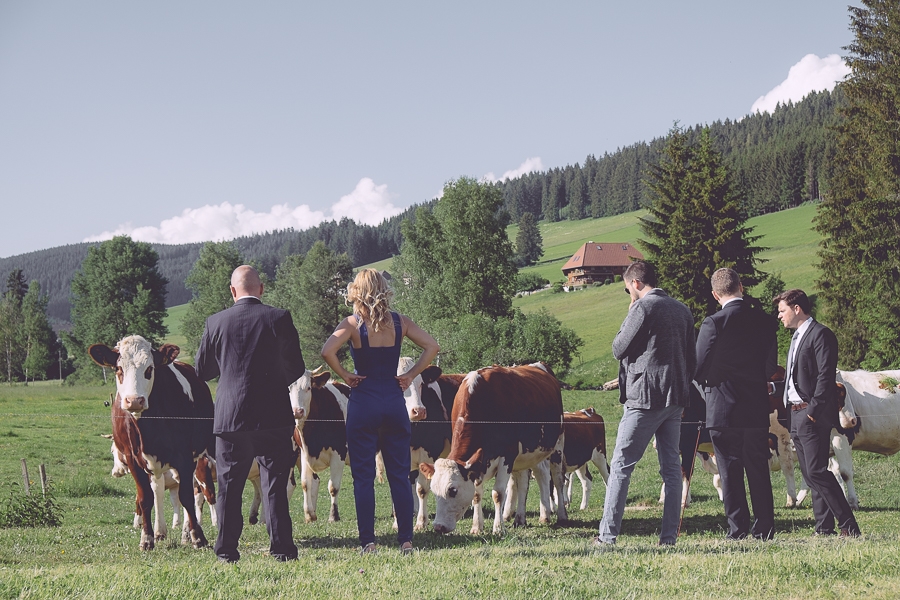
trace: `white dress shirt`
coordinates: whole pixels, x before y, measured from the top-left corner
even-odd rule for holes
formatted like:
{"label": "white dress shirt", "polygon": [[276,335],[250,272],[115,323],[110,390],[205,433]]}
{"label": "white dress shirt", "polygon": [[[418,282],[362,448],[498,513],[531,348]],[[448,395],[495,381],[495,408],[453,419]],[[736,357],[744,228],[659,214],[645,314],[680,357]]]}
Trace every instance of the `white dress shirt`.
{"label": "white dress shirt", "polygon": [[793,355],[788,357],[789,359],[786,387],[786,402],[793,404],[799,404],[804,401],[799,395],[794,385],[793,378],[794,380],[793,371],[796,365],[796,355],[800,345],[803,336],[813,320],[811,316],[799,326],[796,331],[797,338],[793,345]]}

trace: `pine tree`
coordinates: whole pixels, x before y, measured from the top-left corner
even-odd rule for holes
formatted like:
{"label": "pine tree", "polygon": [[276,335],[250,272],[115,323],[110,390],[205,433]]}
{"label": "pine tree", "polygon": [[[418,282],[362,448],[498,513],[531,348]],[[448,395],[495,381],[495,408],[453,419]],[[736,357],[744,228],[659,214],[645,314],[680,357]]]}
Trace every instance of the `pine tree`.
{"label": "pine tree", "polygon": [[518,224],[518,231],[516,239],[516,254],[521,265],[529,265],[533,264],[539,260],[543,252],[542,241],[542,237],[534,217],[530,212],[526,212],[521,217]]}
{"label": "pine tree", "polygon": [[702,130],[697,148],[686,147],[680,131],[676,128],[666,149],[667,160],[651,172],[648,186],[655,196],[650,208],[651,218],[641,219],[641,229],[651,240],[640,240],[658,269],[660,286],[691,308],[698,326],[705,317],[716,312],[717,305],[710,292],[710,278],[715,269],[727,267],[737,271],[745,287],[749,289],[760,281],[760,273],[756,268],[756,255],[763,249],[752,244],[759,238],[752,235],[741,208],[740,200],[733,192],[729,174],[719,154],[712,146],[712,139],[708,129]]}
{"label": "pine tree", "polygon": [[31,281],[22,303],[22,338],[25,354],[21,370],[27,384],[29,377],[33,380],[46,378],[47,371],[53,361],[50,353],[55,341],[55,335],[49,324],[46,313],[48,297],[41,293],[41,287],[38,281]]}
{"label": "pine tree", "polygon": [[854,40],[846,49],[852,54],[846,59],[852,73],[840,86],[848,103],[841,110],[844,119],[839,128],[831,189],[820,206],[815,228],[824,235],[820,250],[822,278],[818,281],[825,316],[839,339],[839,363],[846,368],[861,367],[874,370],[900,366],[900,203],[900,135],[897,128],[900,114],[900,4],[885,0],[862,0],[866,8],[849,7]]}

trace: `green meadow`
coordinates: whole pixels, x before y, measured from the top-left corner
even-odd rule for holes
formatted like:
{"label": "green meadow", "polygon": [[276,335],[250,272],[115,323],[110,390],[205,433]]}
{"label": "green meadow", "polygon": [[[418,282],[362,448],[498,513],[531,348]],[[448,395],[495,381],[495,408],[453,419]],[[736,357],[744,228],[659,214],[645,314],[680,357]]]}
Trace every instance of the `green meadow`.
{"label": "green meadow", "polygon": [[[812,538],[813,522],[809,501],[797,510],[784,508],[784,477],[774,472],[777,535],[774,542],[725,542],[723,509],[707,475],[698,469],[692,488],[694,503],[685,510],[681,536],[675,548],[658,548],[660,478],[654,450],[650,448],[634,472],[621,538],[613,550],[597,554],[588,545],[601,517],[605,487],[593,466],[595,484],[587,511],[578,510],[581,491],[576,481],[569,526],[538,524],[537,491],[530,493],[526,528],[506,527],[501,536],[490,533],[493,506],[488,493],[484,503],[488,534],[470,535],[471,515],[467,515],[454,533],[442,536],[428,531],[415,533],[416,555],[403,557],[396,548],[387,484],[376,484],[379,554],[361,557],[357,549],[351,475],[346,467],[339,502],[342,522],[327,523],[328,492],[322,484],[318,501],[320,521],[304,524],[300,489],[291,499],[294,534],[300,553],[298,562],[279,563],[266,556],[267,536],[263,526],[245,524],[241,544],[242,560],[235,565],[220,565],[211,551],[182,546],[176,531],[149,553],[138,550],[139,532],[131,527],[135,487],[131,478],[112,479],[110,441],[100,435],[112,431],[105,403],[114,387],[75,387],[43,384],[0,388],[0,501],[21,488],[21,459],[26,459],[36,491],[38,464],[45,463],[62,517],[61,527],[0,529],[0,598],[84,598],[117,600],[138,595],[142,598],[460,598],[679,598],[896,598],[900,583],[898,512],[900,508],[900,463],[897,458],[855,453],[856,485],[863,507],[856,513],[865,537],[858,540]],[[605,417],[610,451],[621,411],[614,392],[568,391],[562,393],[567,410],[592,406]],[[206,514],[202,523],[210,540],[216,534]],[[252,495],[245,493],[245,516]]]}

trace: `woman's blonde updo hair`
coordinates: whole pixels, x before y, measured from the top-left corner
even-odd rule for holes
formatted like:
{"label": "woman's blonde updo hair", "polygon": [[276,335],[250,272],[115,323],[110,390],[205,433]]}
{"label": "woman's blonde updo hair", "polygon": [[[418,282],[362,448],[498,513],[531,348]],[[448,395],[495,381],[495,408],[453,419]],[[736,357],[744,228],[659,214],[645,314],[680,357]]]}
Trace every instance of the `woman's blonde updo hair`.
{"label": "woman's blonde updo hair", "polygon": [[363,269],[356,276],[353,282],[348,284],[347,303],[352,303],[354,313],[358,316],[357,327],[363,322],[369,323],[376,332],[393,324],[390,312],[390,301],[393,296],[393,292],[384,276],[378,271],[374,269]]}

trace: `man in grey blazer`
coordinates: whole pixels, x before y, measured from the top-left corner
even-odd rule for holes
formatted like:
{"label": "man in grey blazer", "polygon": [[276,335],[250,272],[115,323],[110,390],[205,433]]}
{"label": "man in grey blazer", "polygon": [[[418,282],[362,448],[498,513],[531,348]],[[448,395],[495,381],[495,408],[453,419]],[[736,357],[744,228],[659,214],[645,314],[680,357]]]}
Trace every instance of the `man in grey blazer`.
{"label": "man in grey blazer", "polygon": [[689,404],[689,388],[696,365],[693,316],[688,307],[667,295],[657,284],[656,274],[651,264],[636,260],[623,274],[626,290],[631,298],[630,310],[612,344],[613,354],[620,362],[619,378],[620,400],[624,405],[624,413],[619,425],[599,535],[592,541],[595,547],[602,548],[614,544],[620,532],[631,474],[655,434],[660,467],[666,490],[659,545],[675,545],[679,520],[682,480],[679,449],[682,410]]}
{"label": "man in grey blazer", "polygon": [[253,267],[243,264],[232,273],[230,290],[235,303],[232,307],[208,317],[195,362],[196,373],[205,381],[219,377],[215,406],[213,432],[216,436],[219,529],[214,549],[221,562],[236,562],[239,558],[238,543],[243,527],[242,494],[253,459],[258,462],[263,490],[271,557],[283,561],[297,559],[298,551],[293,541],[287,494],[287,483],[296,458],[292,437],[295,423],[287,386],[306,372],[298,335],[288,311],[265,305],[260,301],[264,288],[258,273]]}
{"label": "man in grey blazer", "polygon": [[838,424],[838,403],[836,381],[838,346],[836,337],[833,332],[810,316],[811,302],[801,289],[792,289],[780,294],[773,299],[778,305],[778,315],[785,327],[795,330],[787,358],[785,381],[776,387],[776,393],[782,393],[789,415],[791,436],[797,453],[802,474],[811,491],[816,535],[836,535],[835,520],[842,537],[859,537],[860,529],[841,487],[828,468],[832,428]]}

